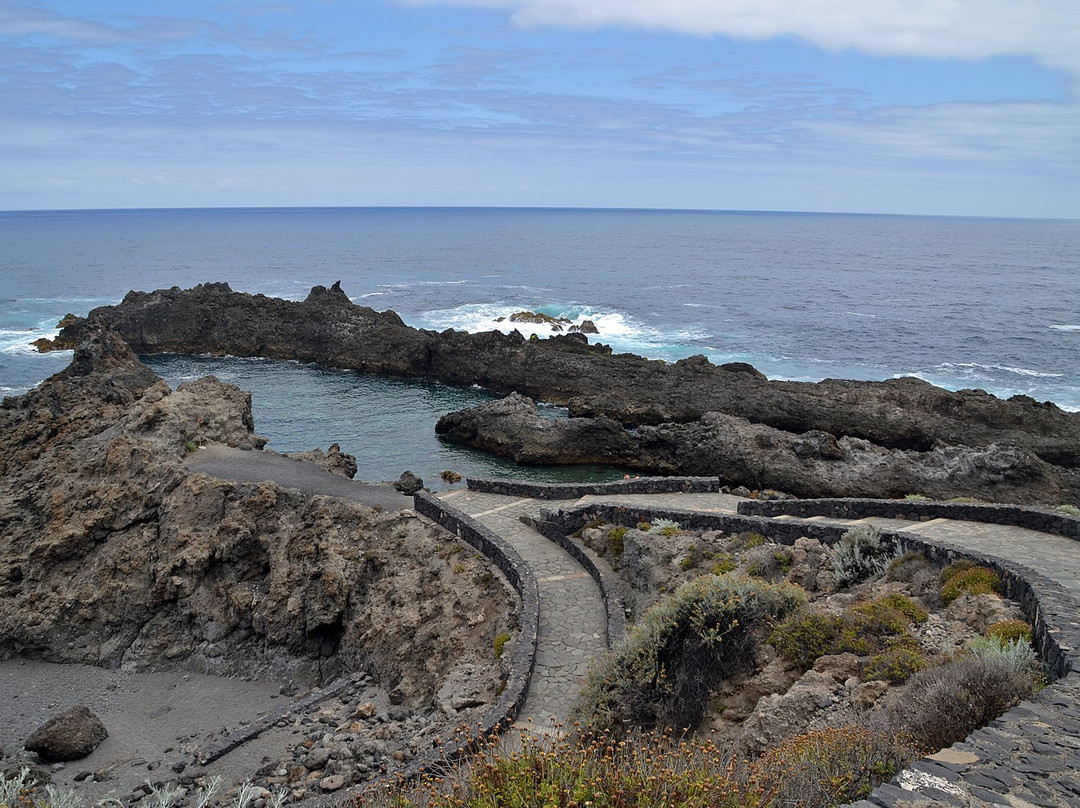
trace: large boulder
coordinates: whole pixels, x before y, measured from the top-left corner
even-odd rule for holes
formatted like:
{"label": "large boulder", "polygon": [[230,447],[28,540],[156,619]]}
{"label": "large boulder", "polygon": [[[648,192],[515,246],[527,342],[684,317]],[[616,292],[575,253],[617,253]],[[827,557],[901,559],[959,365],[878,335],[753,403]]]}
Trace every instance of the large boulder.
{"label": "large boulder", "polygon": [[61,762],[77,760],[87,756],[103,741],[108,737],[108,732],[100,719],[85,706],[81,705],[71,708],[55,716],[34,731],[25,742],[25,749],[36,754],[46,762]]}

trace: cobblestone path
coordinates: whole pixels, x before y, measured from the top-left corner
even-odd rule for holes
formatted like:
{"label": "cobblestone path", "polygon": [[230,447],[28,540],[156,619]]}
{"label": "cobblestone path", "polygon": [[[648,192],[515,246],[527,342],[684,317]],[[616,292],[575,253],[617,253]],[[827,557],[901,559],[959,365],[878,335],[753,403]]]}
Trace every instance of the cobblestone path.
{"label": "cobblestone path", "polygon": [[528,695],[516,725],[544,731],[565,724],[591,658],[607,648],[605,607],[594,580],[568,553],[521,522],[519,517],[525,513],[537,513],[540,508],[573,505],[568,502],[539,502],[535,500],[458,490],[440,496],[510,542],[537,577],[539,592],[539,625],[536,664]]}

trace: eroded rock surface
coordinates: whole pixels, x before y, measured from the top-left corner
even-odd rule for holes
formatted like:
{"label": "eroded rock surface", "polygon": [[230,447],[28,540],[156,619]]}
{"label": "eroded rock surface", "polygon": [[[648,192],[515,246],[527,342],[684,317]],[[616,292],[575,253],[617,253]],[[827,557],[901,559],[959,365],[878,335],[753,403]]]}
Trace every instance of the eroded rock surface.
{"label": "eroded rock surface", "polygon": [[344,670],[371,668],[404,705],[428,704],[451,668],[472,661],[496,687],[500,672],[489,651],[494,637],[508,629],[514,602],[485,562],[470,553],[454,553],[455,539],[409,512],[383,513],[345,500],[307,495],[269,483],[236,483],[191,472],[182,461],[190,445],[216,442],[255,449],[265,442],[253,432],[249,395],[211,377],[171,389],[143,365],[117,335],[101,328],[86,331],[70,367],[22,397],[4,399],[0,413],[0,631],[0,654],[139,670],[169,668],[310,682],[332,678]]}
{"label": "eroded rock surface", "polygon": [[796,434],[713,411],[690,423],[669,423],[628,430],[608,416],[555,419],[541,417],[533,400],[513,393],[503,399],[442,416],[435,431],[448,440],[509,456],[522,463],[608,463],[653,474],[680,474],[718,476],[723,484],[778,489],[802,497],[900,497],[913,492],[940,499],[966,495],[999,502],[1050,503],[1075,500],[1080,494],[1071,477],[1030,451],[1009,445],[938,447],[926,452],[889,449],[859,438],[841,437],[819,431]]}

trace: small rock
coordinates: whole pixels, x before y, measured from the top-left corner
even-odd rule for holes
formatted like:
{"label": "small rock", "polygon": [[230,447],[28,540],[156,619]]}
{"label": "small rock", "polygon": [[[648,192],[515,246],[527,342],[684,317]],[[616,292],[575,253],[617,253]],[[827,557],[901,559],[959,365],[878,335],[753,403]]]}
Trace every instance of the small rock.
{"label": "small rock", "polygon": [[310,771],[322,770],[330,758],[330,751],[324,747],[317,747],[310,752],[304,759],[304,766]]}
{"label": "small rock", "polygon": [[400,476],[398,480],[392,485],[395,489],[404,494],[412,496],[423,488],[423,480],[407,469]]}
{"label": "small rock", "polygon": [[362,719],[369,719],[374,717],[376,713],[376,706],[371,702],[364,702],[357,706],[352,714],[351,718]]}
{"label": "small rock", "polygon": [[876,702],[888,689],[889,685],[883,681],[875,680],[860,684],[854,689],[851,700],[853,705],[861,709],[870,709]]}
{"label": "small rock", "polygon": [[333,792],[338,790],[345,785],[345,777],[341,775],[331,775],[333,776],[326,777],[319,781],[319,787],[325,792]]}
{"label": "small rock", "polygon": [[77,773],[73,779],[76,782],[81,782],[88,779],[93,777],[93,772],[88,770],[84,770]]}

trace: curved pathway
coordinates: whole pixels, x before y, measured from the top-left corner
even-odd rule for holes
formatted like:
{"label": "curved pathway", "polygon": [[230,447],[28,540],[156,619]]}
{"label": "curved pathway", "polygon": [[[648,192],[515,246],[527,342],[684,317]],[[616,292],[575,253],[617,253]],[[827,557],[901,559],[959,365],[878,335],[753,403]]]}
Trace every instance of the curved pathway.
{"label": "curved pathway", "polygon": [[439,495],[508,541],[532,569],[538,581],[540,610],[536,662],[526,701],[515,725],[545,731],[565,724],[584,677],[589,661],[607,648],[606,610],[595,581],[571,556],[521,521],[523,514],[537,515],[540,508],[574,504],[569,502],[539,502],[535,500],[460,490]]}
{"label": "curved pathway", "polygon": [[[967,739],[915,763],[894,780],[852,807],[861,808],[1080,808],[1080,673],[1074,671]],[[561,550],[554,554],[541,548],[548,540],[514,520],[524,514],[536,516],[540,510],[577,509],[593,504],[623,505],[639,509],[736,515],[740,498],[721,494],[594,495],[571,501],[544,501],[455,490],[442,496],[512,542],[528,563],[535,564],[541,587],[542,642],[524,716],[558,720],[581,685],[572,672],[585,670],[587,657],[604,649],[603,604],[595,587],[586,586],[586,573]],[[780,522],[823,522],[840,526],[870,523],[889,531],[912,534],[930,542],[1022,564],[1066,588],[1076,612],[1080,612],[1080,543],[1055,535],[1009,526],[942,519],[920,521],[877,518],[847,519],[771,517]],[[591,620],[590,628],[581,633],[582,621]]]}

